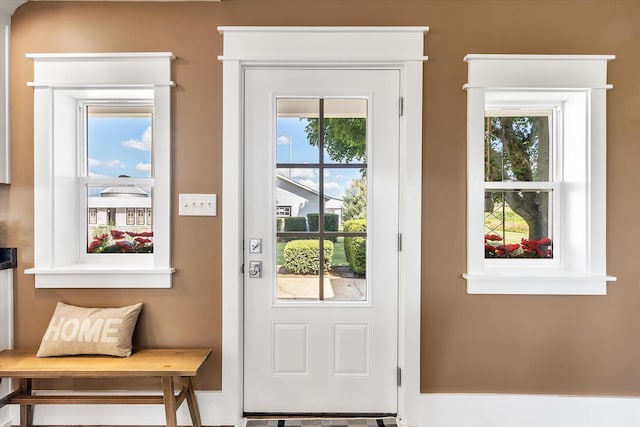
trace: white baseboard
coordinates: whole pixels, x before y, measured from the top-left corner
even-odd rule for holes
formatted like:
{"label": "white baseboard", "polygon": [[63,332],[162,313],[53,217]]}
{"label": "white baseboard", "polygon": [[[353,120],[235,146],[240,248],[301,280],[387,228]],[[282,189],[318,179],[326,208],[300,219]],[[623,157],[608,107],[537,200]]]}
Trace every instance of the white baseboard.
{"label": "white baseboard", "polygon": [[[399,426],[408,427],[599,427],[640,427],[640,398],[608,397],[583,397],[540,395],[455,394],[421,394],[412,407],[412,414],[400,414]],[[38,405],[35,410],[34,425],[165,425],[164,411],[161,405],[75,405],[71,411],[68,405]],[[197,393],[203,426],[231,425],[241,427],[243,423],[224,401],[229,398],[221,392],[201,391]],[[19,412],[17,406],[12,406],[9,420],[0,418],[0,427],[6,427],[19,424]],[[186,404],[182,404],[178,414],[178,425],[191,425]]]}
{"label": "white baseboard", "polygon": [[460,394],[421,394],[411,406],[412,413],[402,417],[401,426],[438,427],[611,427],[640,427],[640,398],[614,397],[592,397],[541,395]]}

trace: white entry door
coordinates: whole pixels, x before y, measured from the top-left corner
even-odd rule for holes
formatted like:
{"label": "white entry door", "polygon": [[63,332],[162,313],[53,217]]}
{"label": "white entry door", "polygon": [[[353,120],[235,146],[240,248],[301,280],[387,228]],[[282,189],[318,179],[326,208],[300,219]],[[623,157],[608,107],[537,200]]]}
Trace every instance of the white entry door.
{"label": "white entry door", "polygon": [[400,74],[398,70],[272,69],[246,69],[244,77],[244,407],[245,413],[397,413],[398,247],[398,174]]}

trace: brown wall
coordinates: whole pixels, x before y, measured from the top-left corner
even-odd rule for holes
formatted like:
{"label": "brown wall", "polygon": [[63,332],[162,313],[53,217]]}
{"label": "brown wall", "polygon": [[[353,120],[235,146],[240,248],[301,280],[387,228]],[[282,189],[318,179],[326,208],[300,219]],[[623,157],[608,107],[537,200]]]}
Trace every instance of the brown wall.
{"label": "brown wall", "polygon": [[[629,0],[327,0],[225,0],[221,3],[103,3],[35,2],[20,7],[12,19],[12,186],[0,186],[0,244],[20,247],[20,269],[16,276],[16,346],[36,348],[57,300],[80,305],[117,306],[143,300],[145,306],[135,339],[137,345],[164,346],[213,346],[215,356],[198,380],[201,387],[218,390],[221,385],[221,218],[177,217],[177,206],[172,207],[174,287],[168,290],[35,290],[32,277],[21,273],[33,264],[33,91],[24,84],[33,78],[33,63],[23,57],[28,52],[172,51],[177,56],[172,75],[178,86],[173,93],[173,196],[181,192],[208,192],[221,194],[221,65],[215,58],[222,53],[222,37],[216,31],[217,25],[427,25],[432,28],[425,40],[430,61],[425,65],[424,94],[422,341],[421,387],[423,392],[485,392],[618,395],[640,396],[640,299],[638,249],[640,230],[635,214],[639,209],[637,166],[640,148],[636,140],[640,93],[638,42],[640,35],[640,2]],[[462,59],[466,53],[534,53],[617,54],[617,59],[610,63],[609,81],[615,85],[608,97],[608,272],[618,277],[606,297],[534,296],[467,296],[461,275],[465,270],[466,95],[462,88],[468,70]]]}

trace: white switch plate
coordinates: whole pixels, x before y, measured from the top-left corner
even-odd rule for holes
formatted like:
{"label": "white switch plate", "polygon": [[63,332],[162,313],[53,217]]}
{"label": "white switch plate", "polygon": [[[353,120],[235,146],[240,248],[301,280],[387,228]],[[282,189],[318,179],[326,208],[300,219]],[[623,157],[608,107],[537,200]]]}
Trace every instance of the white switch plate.
{"label": "white switch plate", "polygon": [[179,216],[217,216],[217,194],[179,194]]}

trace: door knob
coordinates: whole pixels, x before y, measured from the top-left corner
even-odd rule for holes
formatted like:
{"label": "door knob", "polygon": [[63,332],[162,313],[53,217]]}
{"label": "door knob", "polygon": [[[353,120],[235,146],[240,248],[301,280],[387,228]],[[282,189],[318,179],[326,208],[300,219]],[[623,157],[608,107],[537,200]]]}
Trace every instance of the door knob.
{"label": "door knob", "polygon": [[261,278],[262,276],[262,261],[249,261],[249,277],[252,278]]}

